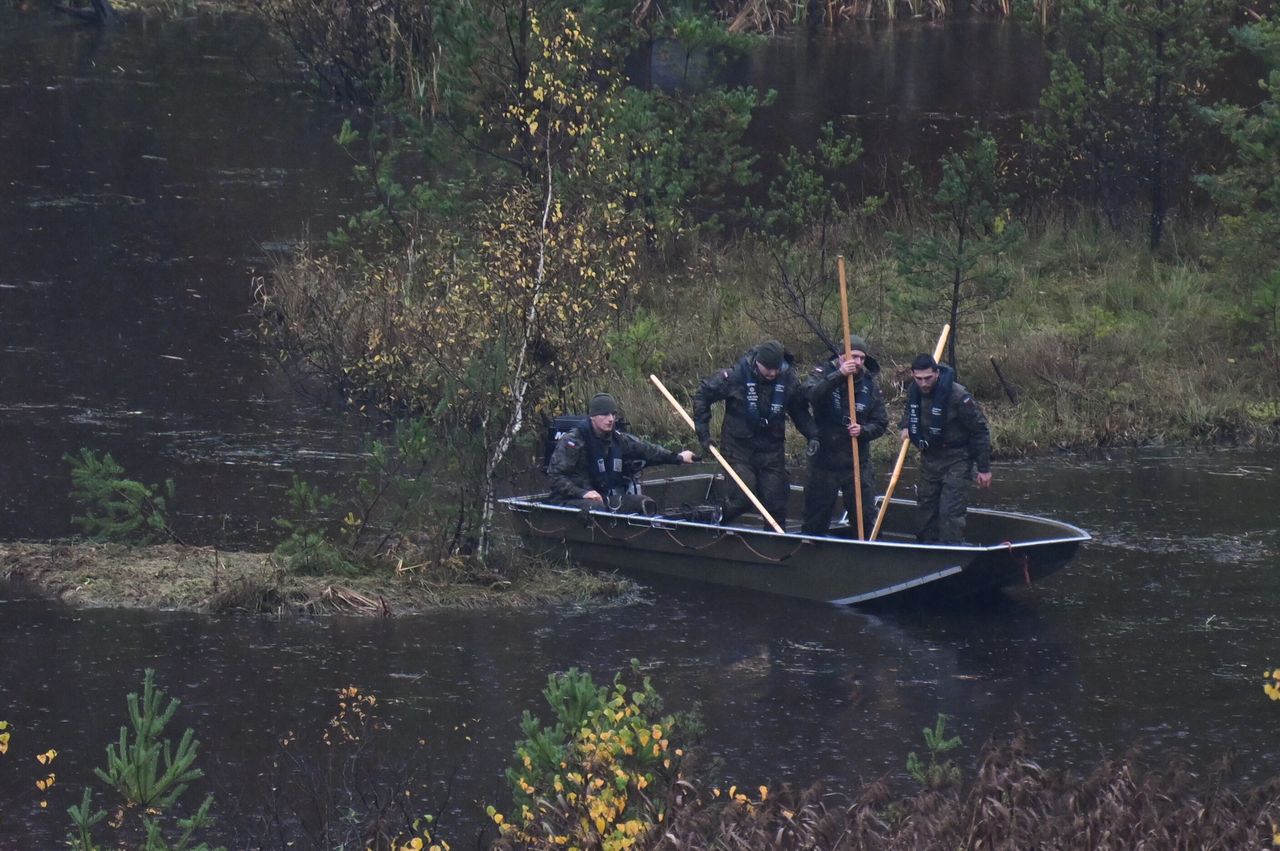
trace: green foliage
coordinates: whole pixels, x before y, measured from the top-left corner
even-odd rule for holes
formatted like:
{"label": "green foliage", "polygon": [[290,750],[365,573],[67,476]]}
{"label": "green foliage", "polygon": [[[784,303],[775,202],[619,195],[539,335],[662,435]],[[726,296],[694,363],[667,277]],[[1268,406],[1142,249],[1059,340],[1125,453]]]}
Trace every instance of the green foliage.
{"label": "green foliage", "polygon": [[1196,109],[1205,89],[1205,80],[1222,55],[1217,43],[1222,5],[1218,0],[1068,0],[1061,8],[1061,46],[1052,54],[1050,82],[1041,94],[1040,114],[1022,130],[1032,149],[1029,165],[1033,181],[1059,203],[1072,198],[1091,198],[1116,226],[1124,210],[1143,196],[1150,214],[1149,240],[1153,248],[1160,244],[1170,197],[1190,188],[1188,164],[1195,162],[1201,139]]}
{"label": "green foliage", "polygon": [[730,90],[713,88],[693,94],[682,92],[675,94],[629,87],[622,92],[615,111],[608,117],[615,134],[629,143],[616,153],[627,161],[615,191],[634,200],[635,210],[641,215],[656,244],[672,248],[679,238],[718,233],[726,223],[733,223],[732,209],[743,188],[757,181],[756,157],[742,141],[755,108],[772,102],[773,92],[762,95],[748,88]]}
{"label": "green foliage", "polygon": [[652,312],[641,309],[636,312],[630,323],[607,337],[610,359],[622,377],[630,381],[643,382],[650,373],[661,372],[665,357],[661,320]]}
{"label": "green foliage", "polygon": [[931,230],[910,235],[891,234],[898,260],[898,268],[907,286],[894,296],[900,309],[919,315],[925,324],[936,328],[947,322],[952,326],[947,360],[956,367],[962,322],[973,323],[977,314],[1009,295],[1011,276],[1003,261],[1007,252],[1021,240],[1023,231],[1019,223],[1011,221],[1010,208],[1016,197],[1003,191],[1003,166],[993,137],[973,130],[964,149],[946,153],[941,160],[941,177],[932,197]]}
{"label": "green foliage", "polygon": [[73,825],[74,830],[68,838],[68,842],[71,847],[80,851],[96,851],[99,847],[93,839],[92,834],[93,828],[107,817],[106,810],[94,810],[92,804],[92,790],[85,788],[80,805],[71,805],[67,811]]}
{"label": "green foliage", "polygon": [[116,790],[125,800],[143,807],[169,808],[186,789],[189,782],[203,776],[203,772],[194,766],[199,746],[192,729],[188,728],[180,741],[175,754],[169,740],[160,740],[164,729],[180,705],[180,701],[172,698],[162,710],[165,694],[154,686],[154,669],[146,669],[141,700],[136,693],[129,693],[126,700],[133,733],[132,738],[127,727],[121,726],[118,745],[107,745],[107,769],[94,769],[97,776]]}
{"label": "green foliage", "polygon": [[[490,807],[488,812],[503,832],[503,841],[514,847],[562,845],[614,849],[630,847],[664,819],[667,792],[678,775],[684,751],[671,743],[681,726],[673,716],[661,716],[662,704],[647,676],[630,688],[619,673],[610,687],[596,686],[588,674],[571,668],[566,674],[550,676],[543,693],[555,716],[555,724],[546,727],[526,710],[521,726],[525,737],[516,745],[516,765],[507,772],[518,812],[508,818]],[[638,664],[632,661],[632,677],[638,677]]]}
{"label": "green foliage", "polygon": [[148,543],[160,538],[176,539],[165,514],[167,500],[172,500],[175,492],[173,480],[166,480],[164,486],[148,485],[125,477],[123,468],[108,452],[100,457],[91,450],[81,447],[79,457],[64,453],[63,460],[70,464],[72,485],[71,497],[85,513],[71,518],[84,534],[95,540],[128,543]]}
{"label": "green foliage", "polygon": [[[200,744],[189,727],[174,750],[171,740],[161,736],[180,704],[171,698],[165,706],[164,693],[154,685],[154,670],[146,669],[141,696],[131,692],[127,697],[128,712],[133,731],[122,725],[118,744],[107,746],[107,767],[95,769],[96,776],[122,797],[123,803],[119,822],[112,822],[112,828],[120,828],[126,812],[137,814],[142,839],[138,846],[142,851],[215,851],[209,844],[195,841],[196,833],[212,825],[212,795],[207,796],[192,816],[173,818],[173,828],[166,830],[165,819],[192,781],[203,776],[203,772],[194,766]],[[93,838],[93,830],[106,816],[105,810],[94,810],[91,790],[86,788],[80,804],[67,808],[74,829],[68,838],[70,846],[78,851],[94,851],[100,847]]]}
{"label": "green foliage", "polygon": [[292,485],[286,493],[297,519],[275,518],[275,524],[289,534],[276,548],[275,553],[292,572],[311,575],[353,575],[359,570],[346,555],[346,548],[330,539],[327,529],[331,523],[327,514],[337,501],[333,495],[321,491],[315,486],[294,475]]}
{"label": "green foliage", "polygon": [[[853,212],[848,187],[842,180],[863,153],[862,141],[855,135],[837,135],[834,124],[827,122],[821,129],[814,148],[803,152],[792,146],[782,159],[780,175],[772,181],[768,191],[769,207],[762,212],[761,218],[766,229],[788,238],[845,221]],[[857,213],[864,215],[874,212],[882,200],[874,197],[865,201]]]}
{"label": "green foliage", "polygon": [[1220,251],[1239,283],[1235,288],[1242,298],[1242,318],[1246,331],[1262,334],[1266,347],[1274,352],[1280,342],[1280,331],[1277,327],[1277,303],[1280,299],[1280,19],[1273,14],[1272,19],[1233,31],[1236,41],[1264,64],[1266,77],[1258,82],[1265,99],[1253,109],[1223,103],[1205,113],[1231,143],[1235,157],[1230,166],[1216,174],[1199,176],[1198,181],[1229,211],[1223,221],[1226,238]]}
{"label": "green foliage", "polygon": [[907,772],[926,789],[941,789],[958,783],[960,779],[960,771],[951,759],[942,760],[948,753],[961,745],[961,740],[958,736],[947,738],[945,732],[946,715],[939,713],[933,728],[923,728],[922,732],[928,752],[928,763],[924,763],[914,750],[908,755]]}
{"label": "green foliage", "polygon": [[288,493],[292,510],[289,518],[276,518],[275,523],[288,534],[274,552],[291,571],[304,574],[348,576],[385,566],[404,573],[430,563],[441,564],[474,548],[474,533],[482,507],[484,444],[456,418],[469,409],[457,400],[466,391],[498,392],[487,385],[501,380],[487,366],[489,359],[479,353],[464,375],[446,383],[438,407],[419,416],[396,421],[393,434],[366,439],[363,469],[348,480],[335,495],[295,476]]}
{"label": "green foliage", "polygon": [[[834,279],[833,259],[858,222],[876,211],[885,199],[872,196],[855,205],[844,179],[864,150],[858,136],[839,133],[830,121],[821,128],[812,151],[802,151],[792,146],[780,160],[780,170],[768,188],[768,205],[762,209],[752,209],[749,214],[760,233],[752,235],[769,254],[770,266],[777,270],[769,286],[761,289],[764,316],[798,318],[811,327],[828,328],[839,327],[840,320],[831,305],[838,291]],[[774,334],[784,339],[788,335],[777,330]],[[834,340],[836,336],[823,331],[827,338]]]}

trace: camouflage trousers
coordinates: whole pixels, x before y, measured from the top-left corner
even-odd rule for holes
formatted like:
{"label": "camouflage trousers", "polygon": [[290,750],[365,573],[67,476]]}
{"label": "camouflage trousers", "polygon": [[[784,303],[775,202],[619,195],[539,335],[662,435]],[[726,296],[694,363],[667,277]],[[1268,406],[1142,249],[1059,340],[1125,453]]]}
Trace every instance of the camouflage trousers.
{"label": "camouflage trousers", "polygon": [[[810,462],[809,478],[805,487],[803,533],[813,535],[822,535],[827,532],[832,521],[832,512],[839,496],[843,494],[843,506],[849,517],[850,527],[856,531],[856,500],[853,488],[852,461],[850,457],[849,465],[833,469],[826,464],[821,455],[816,455]],[[875,503],[875,473],[869,458],[862,458],[860,464],[864,535],[869,536],[874,526],[876,516]]]}
{"label": "camouflage trousers", "polygon": [[[785,455],[781,450],[755,451],[744,451],[735,447],[728,447],[721,450],[725,458],[776,521],[785,529],[790,493],[790,482],[785,460]],[[725,496],[721,524],[726,525],[746,511],[754,509],[747,495],[726,477],[725,484]],[[771,529],[766,520],[763,525],[767,529]]]}
{"label": "camouflage trousers", "polygon": [[969,488],[972,477],[972,462],[963,448],[921,453],[916,489],[917,493],[917,539],[923,543],[964,543],[965,523]]}

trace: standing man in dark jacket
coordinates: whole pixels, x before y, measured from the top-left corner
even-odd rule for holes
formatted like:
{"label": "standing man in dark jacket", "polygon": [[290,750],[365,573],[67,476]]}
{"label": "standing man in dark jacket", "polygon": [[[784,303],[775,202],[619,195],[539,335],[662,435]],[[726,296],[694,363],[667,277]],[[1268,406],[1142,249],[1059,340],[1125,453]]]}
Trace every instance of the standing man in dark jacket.
{"label": "standing man in dark jacket", "polygon": [[963,543],[969,484],[976,466],[976,483],[981,490],[989,487],[992,479],[990,464],[990,438],[988,424],[980,408],[966,389],[955,380],[954,370],[948,366],[939,366],[930,354],[918,354],[911,364],[913,384],[909,391],[906,410],[900,424],[902,439],[910,439],[920,452],[917,492],[917,537],[920,542]]}
{"label": "standing man in dark jacket", "polygon": [[[853,488],[853,438],[857,439],[864,534],[870,534],[875,522],[875,478],[869,443],[884,434],[888,427],[888,415],[877,379],[880,369],[877,360],[868,354],[866,344],[860,336],[852,335],[849,342],[850,357],[841,355],[813,368],[803,386],[803,391],[812,408],[819,431],[817,450],[810,455],[809,479],[805,489],[803,533],[822,536],[829,530],[836,499],[842,492],[850,526],[856,529],[856,500]],[[856,421],[851,421],[847,396],[849,375],[853,377]]]}
{"label": "standing man in dark jacket", "polygon": [[[801,381],[792,367],[794,359],[777,340],[769,340],[753,348],[734,366],[717,372],[702,381],[694,399],[693,416],[698,438],[704,448],[711,446],[710,427],[713,404],[723,400],[725,407],[719,448],[726,459],[754,492],[768,512],[785,528],[790,486],[785,457],[785,420],[789,416],[802,434],[809,440],[816,440],[817,429],[801,391]],[[730,523],[750,506],[746,494],[729,482],[721,523]]]}
{"label": "standing man in dark jacket", "polygon": [[648,464],[692,464],[694,455],[691,451],[673,452],[628,433],[615,430],[619,411],[616,400],[609,394],[601,393],[594,396],[589,405],[587,422],[564,433],[558,440],[547,467],[551,483],[551,502],[581,508],[608,508],[625,513],[654,513],[652,501],[627,491],[631,480],[625,471],[627,462],[642,461]]}

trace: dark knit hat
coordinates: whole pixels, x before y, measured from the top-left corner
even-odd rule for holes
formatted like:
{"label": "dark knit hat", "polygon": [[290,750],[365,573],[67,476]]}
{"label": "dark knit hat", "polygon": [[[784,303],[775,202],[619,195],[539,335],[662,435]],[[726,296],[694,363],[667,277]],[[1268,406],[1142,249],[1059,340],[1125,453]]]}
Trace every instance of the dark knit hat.
{"label": "dark knit hat", "polygon": [[591,400],[589,404],[588,411],[588,416],[595,416],[611,414],[617,414],[619,410],[618,404],[612,395],[605,393],[597,393]]}
{"label": "dark knit hat", "polygon": [[785,352],[783,344],[776,340],[769,340],[757,345],[754,361],[765,368],[778,369],[782,367]]}
{"label": "dark knit hat", "polygon": [[849,338],[849,345],[848,347],[850,351],[860,351],[865,354],[869,354],[869,350],[865,341],[863,338],[855,334],[851,334]]}

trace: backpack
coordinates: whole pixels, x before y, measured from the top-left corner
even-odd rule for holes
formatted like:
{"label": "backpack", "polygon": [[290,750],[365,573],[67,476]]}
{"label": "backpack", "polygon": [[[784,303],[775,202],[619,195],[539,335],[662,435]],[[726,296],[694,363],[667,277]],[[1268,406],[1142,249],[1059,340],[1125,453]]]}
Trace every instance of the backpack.
{"label": "backpack", "polygon": [[[590,429],[589,416],[582,414],[563,414],[555,417],[548,422],[545,430],[543,450],[540,468],[542,472],[546,472],[552,455],[559,440],[564,434],[576,428]],[[622,419],[618,419],[615,424],[615,431],[623,432],[628,430],[628,423]]]}

